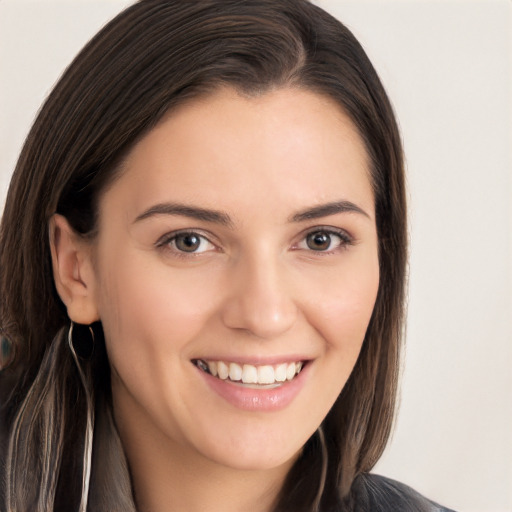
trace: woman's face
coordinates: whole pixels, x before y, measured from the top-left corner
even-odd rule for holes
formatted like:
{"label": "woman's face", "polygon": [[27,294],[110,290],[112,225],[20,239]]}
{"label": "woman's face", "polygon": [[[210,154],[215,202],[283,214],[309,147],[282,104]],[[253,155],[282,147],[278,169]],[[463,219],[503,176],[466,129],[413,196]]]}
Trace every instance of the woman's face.
{"label": "woman's face", "polygon": [[379,280],[377,233],[367,157],[360,137],[346,115],[329,99],[306,91],[283,89],[250,99],[225,88],[208,97],[177,108],[135,146],[124,163],[120,177],[100,198],[99,234],[94,243],[94,298],[103,325],[111,367],[115,417],[125,443],[143,445],[148,442],[188,459],[199,457],[237,469],[265,469],[289,463],[323,420],[345,384],[356,362],[374,306]]}

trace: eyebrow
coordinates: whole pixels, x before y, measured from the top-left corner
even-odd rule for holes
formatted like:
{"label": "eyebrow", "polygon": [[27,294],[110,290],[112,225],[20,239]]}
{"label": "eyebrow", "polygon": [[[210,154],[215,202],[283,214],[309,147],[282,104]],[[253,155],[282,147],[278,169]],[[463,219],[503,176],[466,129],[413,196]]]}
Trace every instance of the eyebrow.
{"label": "eyebrow", "polygon": [[[135,223],[156,215],[174,215],[183,216],[202,221],[218,224],[229,227],[233,227],[233,222],[229,215],[221,211],[197,207],[176,203],[160,203],[149,208],[135,218]],[[371,218],[363,209],[349,201],[344,200],[333,202],[320,205],[300,211],[290,217],[289,222],[302,222],[308,220],[316,219],[341,213],[355,213],[360,214],[368,218]]]}
{"label": "eyebrow", "polygon": [[198,220],[222,225],[232,227],[233,223],[229,216],[225,213],[220,211],[174,203],[162,203],[153,206],[146,210],[135,219],[134,223],[146,219],[155,215],[176,215],[183,216]]}
{"label": "eyebrow", "polygon": [[302,222],[307,220],[316,219],[341,213],[355,213],[360,214],[370,219],[371,219],[370,215],[357,205],[349,201],[341,200],[342,201],[333,202],[316,206],[299,212],[293,215],[290,220],[293,222]]}

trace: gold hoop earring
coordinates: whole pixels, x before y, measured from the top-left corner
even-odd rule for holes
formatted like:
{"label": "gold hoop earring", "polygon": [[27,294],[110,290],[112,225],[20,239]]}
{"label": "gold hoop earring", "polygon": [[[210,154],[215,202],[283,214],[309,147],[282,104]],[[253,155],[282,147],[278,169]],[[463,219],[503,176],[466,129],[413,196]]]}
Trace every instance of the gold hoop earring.
{"label": "gold hoop earring", "polygon": [[68,343],[73,355],[85,360],[90,359],[93,355],[95,343],[95,335],[92,326],[79,324],[75,323],[71,321],[71,322],[68,334]]}
{"label": "gold hoop earring", "polygon": [[[87,512],[87,506],[90,482],[92,462],[93,437],[94,427],[94,405],[92,387],[92,381],[90,368],[83,369],[79,358],[84,359],[90,359],[94,350],[94,333],[92,327],[72,323],[71,321],[68,333],[68,344],[79,373],[80,379],[84,389],[86,404],[86,426],[84,440],[83,467],[82,478],[82,491],[79,512]],[[83,334],[89,331],[92,343],[87,340],[87,336]]]}

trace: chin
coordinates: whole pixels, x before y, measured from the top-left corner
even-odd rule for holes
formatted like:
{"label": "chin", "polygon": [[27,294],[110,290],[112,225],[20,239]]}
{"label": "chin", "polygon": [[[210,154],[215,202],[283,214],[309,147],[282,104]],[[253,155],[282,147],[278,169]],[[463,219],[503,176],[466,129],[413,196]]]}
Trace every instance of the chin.
{"label": "chin", "polygon": [[269,471],[284,467],[290,468],[296,460],[300,452],[300,450],[290,455],[279,454],[255,453],[238,453],[234,451],[229,455],[217,459],[212,461],[220,465],[239,471],[245,471],[249,472],[256,471]]}
{"label": "chin", "polygon": [[254,436],[253,440],[230,438],[226,441],[222,442],[213,442],[209,449],[200,450],[201,454],[216,464],[241,471],[263,471],[275,469],[285,466],[290,467],[295,461],[299,455],[302,449],[302,445],[286,446],[281,439],[277,439],[276,442],[271,442],[271,436],[263,443],[258,441],[257,436]]}

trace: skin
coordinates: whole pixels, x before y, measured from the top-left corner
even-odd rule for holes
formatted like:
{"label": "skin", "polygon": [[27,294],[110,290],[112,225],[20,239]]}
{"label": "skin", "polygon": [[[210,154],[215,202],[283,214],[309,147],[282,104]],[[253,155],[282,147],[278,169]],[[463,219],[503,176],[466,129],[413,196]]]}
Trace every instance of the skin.
{"label": "skin", "polygon": [[[332,100],[304,90],[279,89],[258,97],[244,98],[231,89],[225,89],[174,110],[132,149],[122,166],[121,176],[100,197],[98,235],[91,243],[76,237],[63,217],[54,216],[51,227],[55,282],[71,319],[85,324],[102,319],[111,366],[114,414],[131,470],[140,511],[189,511],[270,510],[285,477],[307,439],[315,432],[344,386],[356,362],[373,309],[379,282],[379,272],[374,203],[365,148],[351,121]],[[191,361],[195,358],[258,361],[268,357],[309,360],[303,386],[288,406],[278,411],[248,411],[237,408],[213,391]],[[230,219],[226,224],[180,214],[154,213],[154,206],[170,203],[218,211]],[[297,218],[297,214],[318,206],[347,200],[362,211],[327,212],[316,218]],[[198,252],[180,252],[172,233],[186,228],[202,236]],[[327,250],[310,249],[307,234],[330,231]]]}

